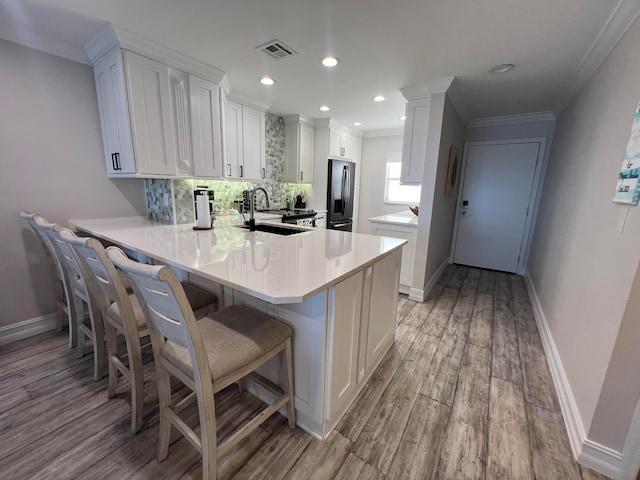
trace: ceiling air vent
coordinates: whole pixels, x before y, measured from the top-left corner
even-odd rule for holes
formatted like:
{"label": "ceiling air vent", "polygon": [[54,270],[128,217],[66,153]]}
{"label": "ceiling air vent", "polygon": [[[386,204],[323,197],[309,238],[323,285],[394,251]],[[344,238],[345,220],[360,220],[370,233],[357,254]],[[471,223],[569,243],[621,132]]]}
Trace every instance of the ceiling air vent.
{"label": "ceiling air vent", "polygon": [[297,52],[286,45],[282,42],[276,39],[269,42],[263,45],[256,47],[256,49],[259,49],[266,53],[272,57],[278,59],[296,54]]}

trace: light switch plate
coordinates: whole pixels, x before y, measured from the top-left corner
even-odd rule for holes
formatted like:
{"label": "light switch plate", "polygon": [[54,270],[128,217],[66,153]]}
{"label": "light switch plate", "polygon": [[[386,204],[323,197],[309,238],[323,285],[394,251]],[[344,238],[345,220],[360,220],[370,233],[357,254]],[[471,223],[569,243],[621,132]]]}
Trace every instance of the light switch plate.
{"label": "light switch plate", "polygon": [[617,225],[617,230],[619,233],[623,233],[628,213],[629,209],[625,208],[620,211],[618,220]]}

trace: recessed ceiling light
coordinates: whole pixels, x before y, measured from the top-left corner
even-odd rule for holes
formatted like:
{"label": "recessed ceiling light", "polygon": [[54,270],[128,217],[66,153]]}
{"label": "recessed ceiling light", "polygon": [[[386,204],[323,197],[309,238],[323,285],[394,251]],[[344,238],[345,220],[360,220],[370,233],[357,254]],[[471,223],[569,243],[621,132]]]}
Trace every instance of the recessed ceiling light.
{"label": "recessed ceiling light", "polygon": [[361,126],[362,124],[362,123],[357,121],[352,123],[354,124],[352,125],[357,126]]}
{"label": "recessed ceiling light", "polygon": [[386,97],[382,95],[377,95],[373,97],[372,96],[372,100],[376,102],[381,102],[387,99],[386,98]]}
{"label": "recessed ceiling light", "polygon": [[339,61],[339,59],[335,57],[329,56],[328,56],[321,59],[321,62],[324,66],[329,67],[333,67],[337,65]]}
{"label": "recessed ceiling light", "polygon": [[275,84],[276,82],[276,80],[270,77],[265,77],[267,76],[260,78],[260,82],[264,85],[266,85],[270,86]]}
{"label": "recessed ceiling light", "polygon": [[406,120],[406,116],[404,115],[398,118],[403,121]]}
{"label": "recessed ceiling light", "polygon": [[318,108],[322,111],[328,111],[330,110],[329,106],[325,105],[323,105]]}
{"label": "recessed ceiling light", "polygon": [[508,72],[514,69],[516,65],[512,64],[501,64],[491,67],[488,71],[489,73],[494,74],[500,74]]}

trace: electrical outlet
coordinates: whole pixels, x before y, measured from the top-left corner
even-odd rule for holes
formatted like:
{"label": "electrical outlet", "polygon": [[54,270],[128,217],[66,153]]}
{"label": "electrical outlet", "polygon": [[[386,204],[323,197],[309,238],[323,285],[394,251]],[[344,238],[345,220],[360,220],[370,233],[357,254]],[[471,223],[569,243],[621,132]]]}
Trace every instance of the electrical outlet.
{"label": "electrical outlet", "polygon": [[625,208],[620,211],[617,224],[617,230],[619,233],[623,233],[628,213],[629,209]]}

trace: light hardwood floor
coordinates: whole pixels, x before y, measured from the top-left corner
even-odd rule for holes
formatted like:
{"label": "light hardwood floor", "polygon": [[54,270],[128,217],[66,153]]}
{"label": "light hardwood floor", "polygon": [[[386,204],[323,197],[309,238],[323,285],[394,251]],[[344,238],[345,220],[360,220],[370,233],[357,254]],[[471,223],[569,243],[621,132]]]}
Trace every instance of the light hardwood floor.
{"label": "light hardwood floor", "polygon": [[[606,478],[578,465],[573,458],[544,353],[522,278],[513,275],[458,266],[449,266],[425,303],[416,303],[401,295],[398,304],[398,324],[395,344],[328,441],[318,442],[300,429],[290,430],[283,417],[275,416],[219,463],[220,478],[272,480],[280,478],[299,479],[490,479],[589,480]],[[145,364],[146,382],[144,428],[135,436],[129,430],[130,405],[124,385],[115,399],[107,399],[106,379],[93,383],[91,354],[79,360],[66,346],[66,333],[49,333],[0,348],[0,477],[4,479],[198,479],[201,475],[199,454],[182,438],[171,446],[168,460],[157,463],[157,395],[152,362]],[[217,395],[219,440],[261,408],[260,401],[231,387]],[[192,423],[197,423],[195,410],[187,412]]]}

